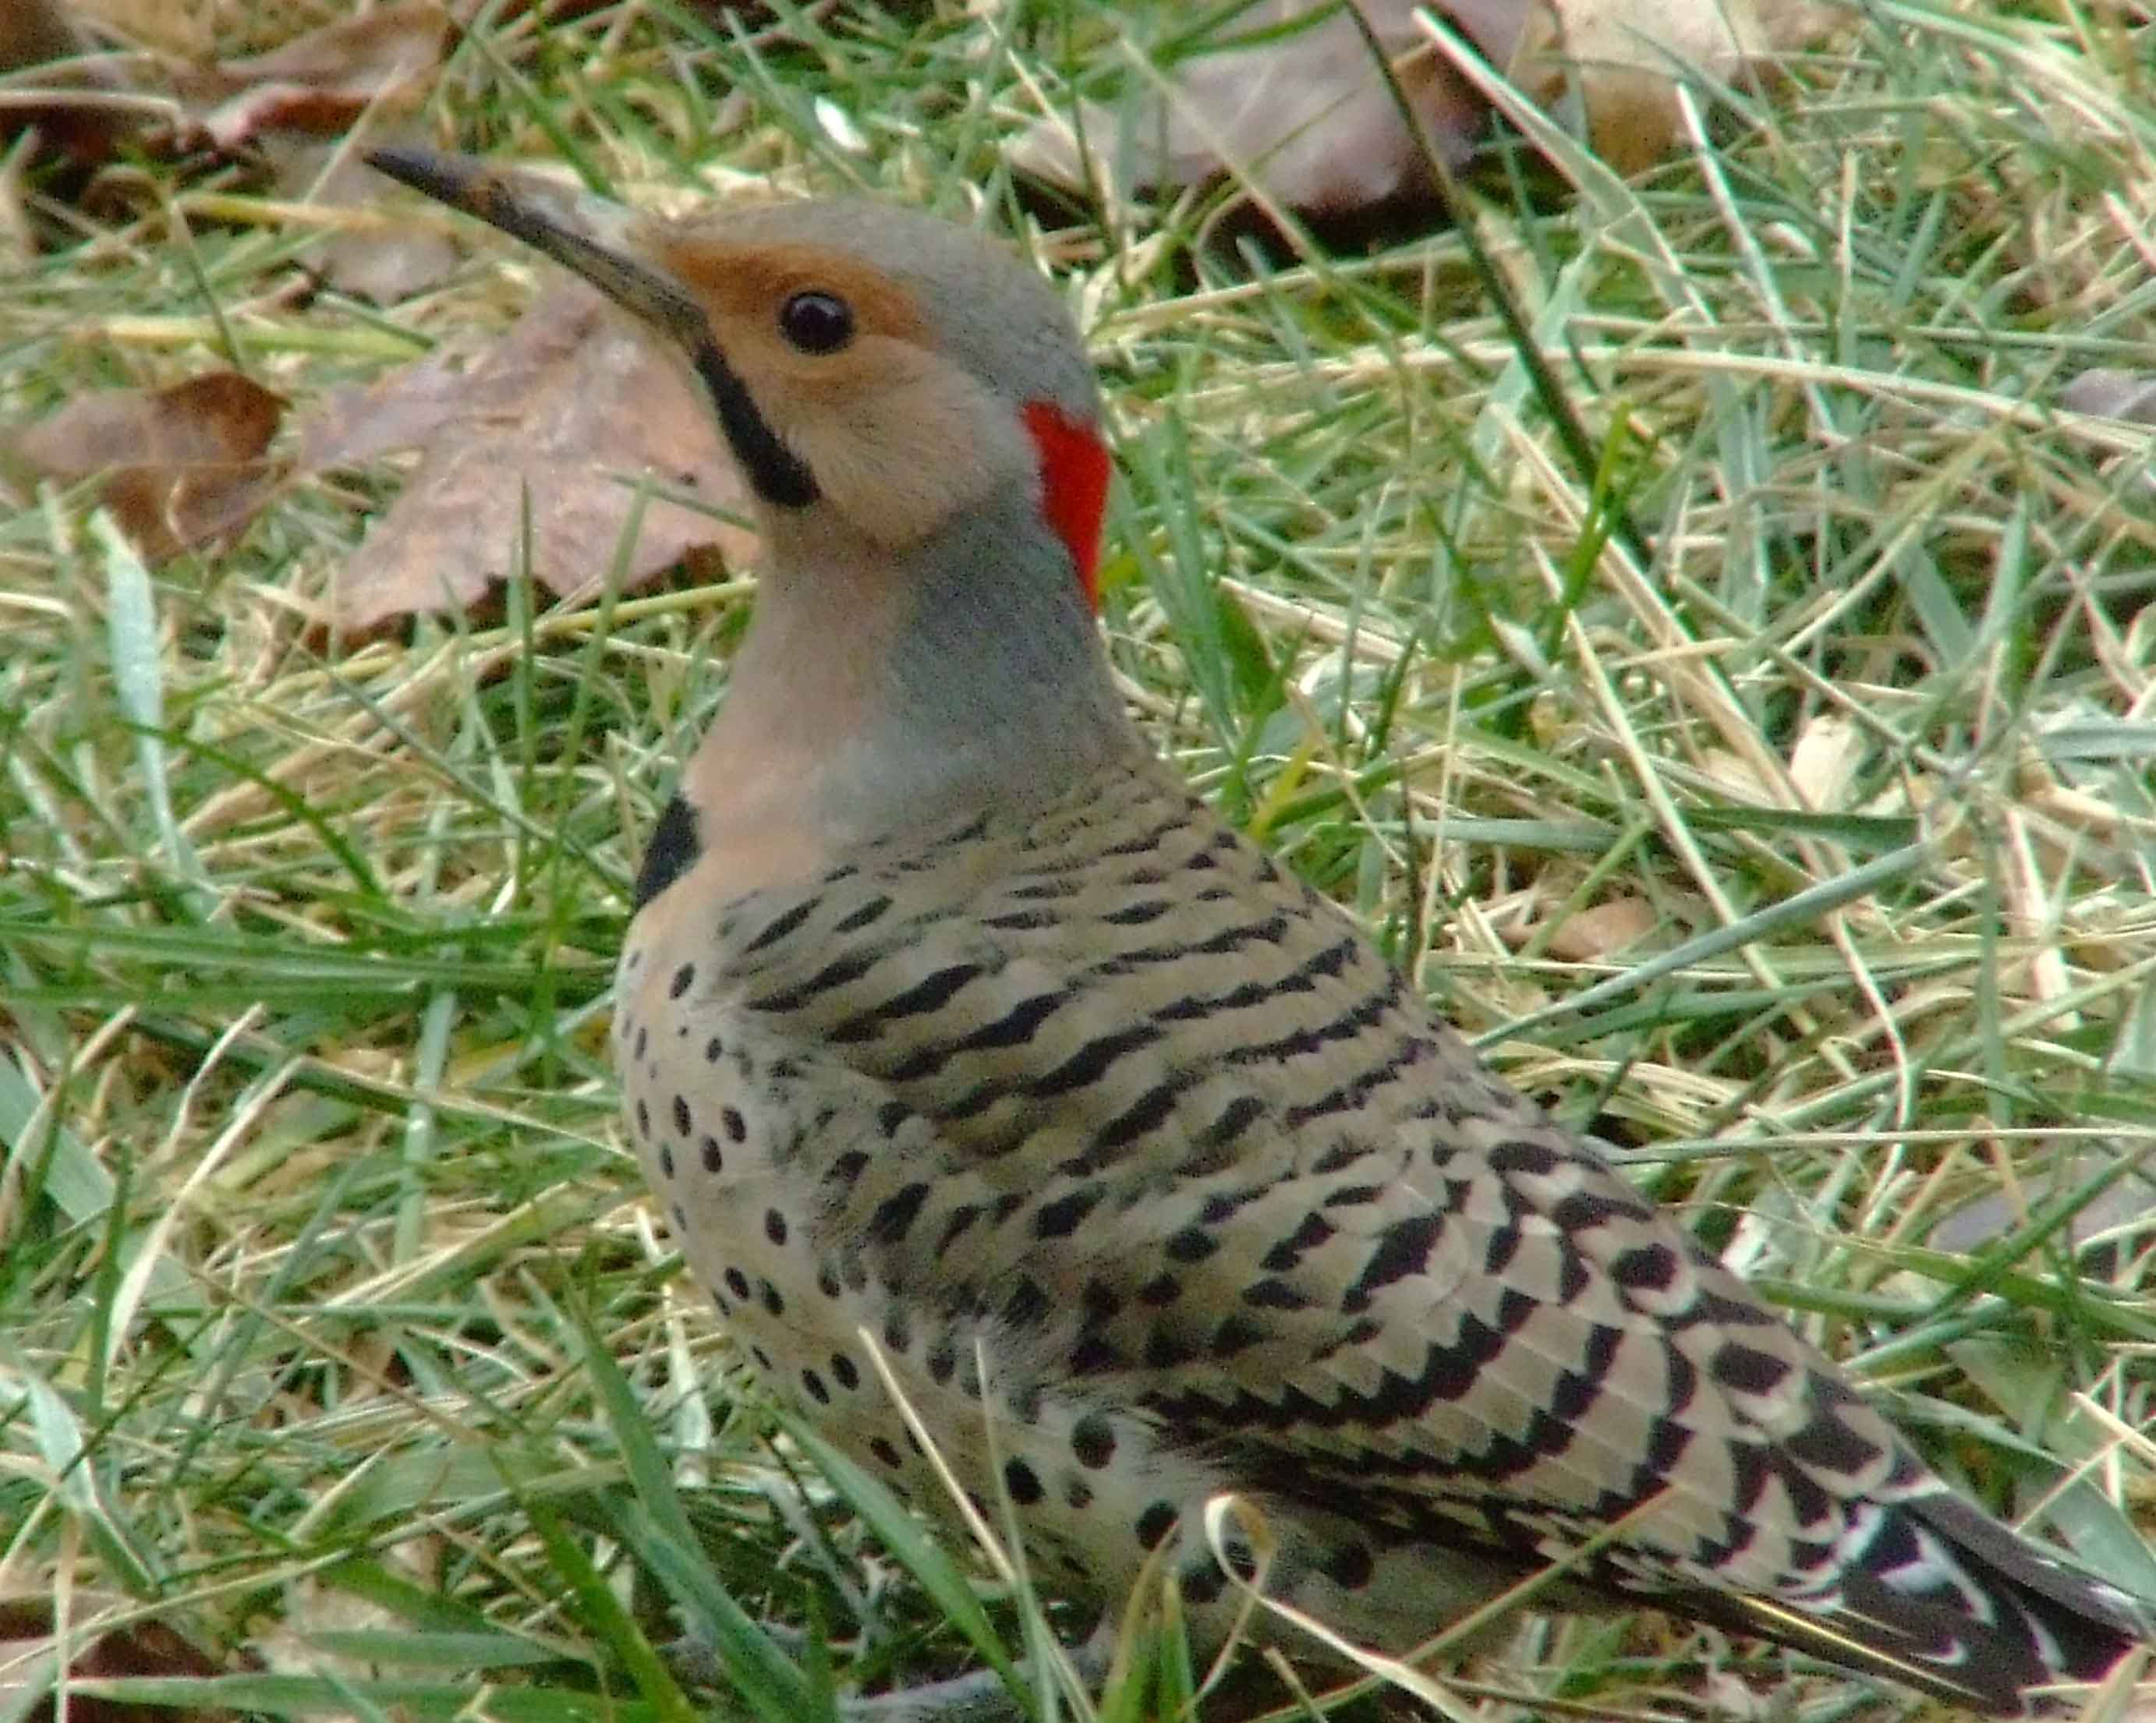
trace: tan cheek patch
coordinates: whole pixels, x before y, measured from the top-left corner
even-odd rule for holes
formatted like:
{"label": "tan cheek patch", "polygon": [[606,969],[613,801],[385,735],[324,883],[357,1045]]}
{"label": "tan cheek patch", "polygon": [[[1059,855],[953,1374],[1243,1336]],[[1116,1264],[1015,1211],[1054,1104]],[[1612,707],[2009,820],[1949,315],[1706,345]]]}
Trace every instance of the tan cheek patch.
{"label": "tan cheek patch", "polygon": [[1019,449],[998,447],[993,430],[1002,414],[993,397],[956,366],[908,347],[888,355],[858,387],[840,396],[817,397],[759,391],[756,379],[744,375],[752,394],[773,397],[767,415],[774,429],[804,460],[825,496],[865,537],[897,550],[921,541],[957,512],[1009,484],[1033,482]]}
{"label": "tan cheek patch", "polygon": [[[858,258],[809,244],[743,244],[678,238],[660,251],[660,260],[693,290],[704,306],[720,350],[767,423],[810,470],[823,496],[865,537],[896,550],[919,541],[955,513],[1003,485],[1032,482],[1023,448],[1001,449],[994,427],[1009,418],[987,389],[932,349],[930,326],[911,295]],[[829,293],[846,301],[854,314],[855,334],[847,347],[824,355],[801,353],[779,333],[779,315],[788,299],[806,290]]]}

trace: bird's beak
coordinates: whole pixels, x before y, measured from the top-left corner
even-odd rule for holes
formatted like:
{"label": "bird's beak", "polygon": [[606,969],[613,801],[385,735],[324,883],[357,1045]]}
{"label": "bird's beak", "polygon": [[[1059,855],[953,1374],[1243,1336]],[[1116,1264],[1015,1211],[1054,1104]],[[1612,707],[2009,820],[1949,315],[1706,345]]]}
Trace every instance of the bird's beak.
{"label": "bird's beak", "polygon": [[365,157],[373,167],[449,206],[471,214],[538,249],[580,274],[616,302],[693,350],[706,334],[706,319],[692,298],[671,278],[644,261],[638,232],[642,218],[622,204],[534,177],[511,173],[476,158],[403,147],[370,150]]}

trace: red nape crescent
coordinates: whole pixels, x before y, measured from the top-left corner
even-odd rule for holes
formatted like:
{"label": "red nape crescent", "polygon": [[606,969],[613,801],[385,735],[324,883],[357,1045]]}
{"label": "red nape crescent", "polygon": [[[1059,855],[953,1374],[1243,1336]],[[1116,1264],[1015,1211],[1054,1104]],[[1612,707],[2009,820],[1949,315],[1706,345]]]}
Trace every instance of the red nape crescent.
{"label": "red nape crescent", "polygon": [[1050,401],[1034,400],[1022,408],[1025,424],[1038,452],[1044,516],[1070,554],[1088,607],[1098,608],[1097,564],[1111,459],[1106,445],[1093,426],[1073,418]]}

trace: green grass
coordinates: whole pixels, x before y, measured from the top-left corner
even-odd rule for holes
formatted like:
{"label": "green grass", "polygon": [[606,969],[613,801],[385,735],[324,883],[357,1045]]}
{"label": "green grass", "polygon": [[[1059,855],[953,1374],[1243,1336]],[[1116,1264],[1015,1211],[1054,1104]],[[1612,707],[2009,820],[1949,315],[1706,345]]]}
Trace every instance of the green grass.
{"label": "green grass", "polygon": [[[1609,1141],[1630,1172],[1858,1375],[1948,1476],[2128,1588],[2155,1593],[2156,1235],[2133,1229],[2119,1169],[2156,1139],[2156,497],[2145,433],[2056,409],[2068,377],[2156,356],[2156,124],[2148,25],[2112,10],[1947,8],[1895,0],[1768,97],[1729,95],[1702,121],[1712,146],[1628,187],[1570,154],[1558,178],[1495,162],[1475,180],[1476,228],[1522,304],[1594,460],[1569,459],[1452,233],[1266,261],[1194,248],[1220,199],[1192,193],[1029,236],[1060,268],[1101,362],[1122,464],[1104,584],[1114,657],[1153,736],[1218,805],[1354,910],[1512,1079]],[[721,696],[749,591],[737,582],[557,616],[512,591],[508,619],[343,649],[297,625],[398,482],[390,468],[298,486],[228,556],[145,572],[94,521],[92,495],[45,491],[0,535],[0,1596],[54,1601],[64,1630],[162,1621],[206,1652],[220,1685],[131,1690],[257,1712],[669,1722],[697,1704],[649,1654],[685,1609],[721,1647],[757,1715],[812,1713],[831,1681],[957,1667],[1038,1633],[1041,1610],[955,1542],[943,1553],[732,1387],[726,1341],[676,1271],[619,1141],[603,1029],[637,853],[679,758]],[[465,41],[422,129],[506,160],[565,154],[632,197],[844,188],[1015,213],[1003,154],[1036,105],[1132,75],[1083,3],[898,23],[870,11],[738,39],[633,7],[554,31],[482,26]],[[279,223],[259,180],[140,163],[72,210],[33,208],[50,248],[0,282],[0,398],[32,417],[85,390],[237,365],[306,408],[439,338],[499,330],[528,293],[529,260],[485,236],[451,285],[385,312],[286,289],[318,233]],[[1834,1675],[1651,1618],[1596,1623],[1521,1616],[1460,1690],[1666,1715],[1731,1672],[1823,1720],[1863,1696]],[[1648,931],[1611,951],[1578,914],[1615,902]],[[0,1723],[44,1690],[35,1661],[0,1677]],[[762,1618],[808,1630],[798,1669],[753,1633]],[[854,118],[866,149],[840,149],[817,118],[826,99]],[[2112,1230],[2076,1248],[2066,1223],[2082,1204]],[[1135,1683],[1103,1715],[1144,1715]]]}

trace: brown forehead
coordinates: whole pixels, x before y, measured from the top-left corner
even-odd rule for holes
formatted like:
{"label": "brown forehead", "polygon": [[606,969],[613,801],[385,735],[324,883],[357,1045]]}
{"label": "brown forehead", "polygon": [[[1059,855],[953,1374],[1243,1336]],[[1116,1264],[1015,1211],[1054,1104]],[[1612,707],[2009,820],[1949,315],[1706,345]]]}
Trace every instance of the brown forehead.
{"label": "brown forehead", "polygon": [[700,237],[671,238],[660,248],[660,261],[715,310],[723,314],[756,315],[772,311],[796,293],[814,290],[834,295],[850,305],[858,329],[918,344],[927,342],[927,322],[914,296],[881,271],[856,256],[832,248],[798,242],[742,243]]}

